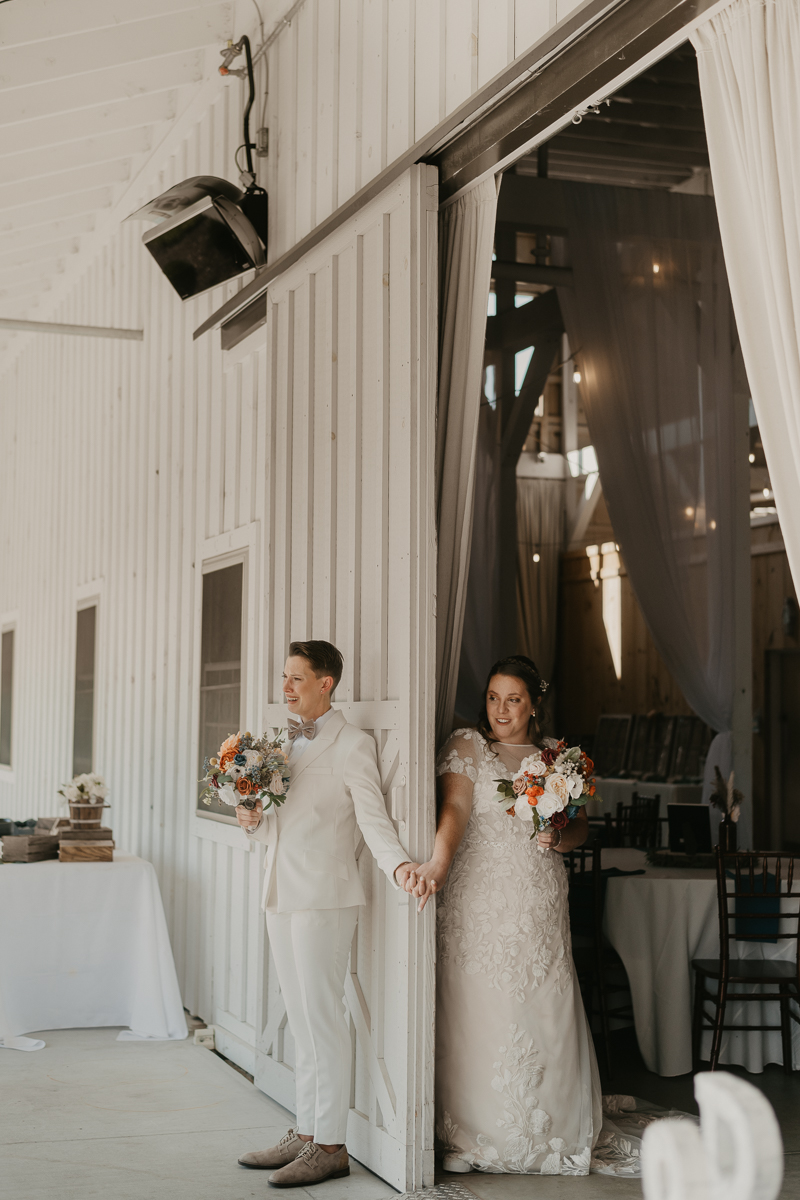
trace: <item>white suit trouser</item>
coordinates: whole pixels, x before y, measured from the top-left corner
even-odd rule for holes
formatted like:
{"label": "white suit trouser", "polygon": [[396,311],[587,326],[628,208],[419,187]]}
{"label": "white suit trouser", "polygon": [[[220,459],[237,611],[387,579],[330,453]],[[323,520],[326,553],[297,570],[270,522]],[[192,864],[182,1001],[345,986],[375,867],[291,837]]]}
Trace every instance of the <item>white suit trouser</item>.
{"label": "white suit trouser", "polygon": [[315,1142],[325,1145],[344,1143],[350,1103],[352,1060],[351,1038],[344,1007],[344,981],[359,910],[357,906],[338,909],[305,910],[283,913],[266,912],[268,936],[295,1046],[296,1111],[298,1132],[312,1135]]}

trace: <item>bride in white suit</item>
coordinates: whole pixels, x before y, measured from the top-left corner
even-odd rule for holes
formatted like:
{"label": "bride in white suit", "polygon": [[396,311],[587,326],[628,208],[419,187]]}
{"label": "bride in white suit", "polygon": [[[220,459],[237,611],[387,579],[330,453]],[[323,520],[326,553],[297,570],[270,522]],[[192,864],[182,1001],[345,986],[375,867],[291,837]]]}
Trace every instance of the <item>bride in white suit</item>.
{"label": "bride in white suit", "polygon": [[296,1048],[296,1090],[297,1124],[276,1147],[246,1154],[238,1161],[244,1166],[274,1170],[268,1181],[274,1186],[299,1187],[350,1174],[345,1139],[350,1098],[351,1042],[344,1011],[344,979],[360,906],[366,903],[355,856],[357,826],[377,862],[395,887],[403,887],[412,867],[385,809],[374,739],[330,707],[330,696],[342,674],[342,656],[329,642],[292,642],[284,672],[283,689],[290,715],[290,784],[286,804],[262,814],[260,802],[253,811],[240,805],[236,815],[249,837],[267,844],[263,898],[269,941]]}

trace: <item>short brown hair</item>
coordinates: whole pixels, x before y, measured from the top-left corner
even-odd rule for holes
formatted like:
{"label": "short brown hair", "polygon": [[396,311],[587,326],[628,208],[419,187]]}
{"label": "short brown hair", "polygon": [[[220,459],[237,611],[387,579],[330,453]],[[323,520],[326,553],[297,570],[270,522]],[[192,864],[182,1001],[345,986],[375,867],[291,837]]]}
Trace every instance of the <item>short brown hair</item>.
{"label": "short brown hair", "polygon": [[343,668],[343,658],[339,650],[329,642],[321,640],[309,640],[305,641],[291,641],[289,648],[289,657],[300,656],[307,660],[317,676],[331,676],[333,680],[332,692],[336,687],[341,679]]}

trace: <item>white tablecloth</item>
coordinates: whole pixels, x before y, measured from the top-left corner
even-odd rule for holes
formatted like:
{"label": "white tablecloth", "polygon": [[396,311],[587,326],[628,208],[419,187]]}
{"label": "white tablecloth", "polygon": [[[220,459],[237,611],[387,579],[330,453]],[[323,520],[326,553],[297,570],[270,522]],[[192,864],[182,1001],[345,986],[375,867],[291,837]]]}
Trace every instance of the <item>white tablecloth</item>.
{"label": "white tablecloth", "polygon": [[[637,1040],[647,1068],[664,1076],[677,1076],[691,1071],[691,1029],[693,986],[692,958],[718,958],[719,934],[715,871],[646,868],[645,853],[636,849],[603,850],[603,866],[630,870],[645,868],[645,875],[608,878],[604,930],[626,967],[632,995]],[[738,1064],[753,1072],[762,1072],[765,1062],[782,1063],[780,1032],[727,1033],[723,1034],[721,1064]],[[731,956],[768,959],[793,959],[796,944],[788,939],[774,943],[731,942]],[[726,1011],[726,1023],[778,1024],[778,1004],[729,1004]],[[792,1022],[794,1064],[800,1063],[800,1031]],[[711,1033],[704,1036],[702,1057],[709,1058]]]}
{"label": "white tablecloth", "polygon": [[157,878],[152,864],[137,857],[118,855],[113,863],[64,863],[0,864],[0,1036],[11,1037],[33,1031],[81,1027],[124,1026],[143,1037],[182,1039],[188,1034]]}

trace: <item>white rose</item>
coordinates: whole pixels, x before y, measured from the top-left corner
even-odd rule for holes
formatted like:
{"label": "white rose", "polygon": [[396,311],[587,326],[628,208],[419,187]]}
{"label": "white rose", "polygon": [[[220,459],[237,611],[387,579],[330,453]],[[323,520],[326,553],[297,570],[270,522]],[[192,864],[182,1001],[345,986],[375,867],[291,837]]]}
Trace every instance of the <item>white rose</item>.
{"label": "white rose", "polygon": [[544,820],[550,819],[555,813],[562,810],[563,806],[558,797],[553,793],[546,790],[539,798],[537,809],[539,816]]}
{"label": "white rose", "polygon": [[65,785],[63,792],[65,798],[68,802],[77,803],[80,799],[80,794],[76,786],[70,785]]}
{"label": "white rose", "polygon": [[527,772],[537,777],[545,774],[547,768],[540,756],[536,755],[524,759],[521,764],[520,772]]}
{"label": "white rose", "polygon": [[579,799],[583,793],[584,782],[582,776],[575,774],[569,781],[569,790],[571,799]]}
{"label": "white rose", "polygon": [[219,789],[217,794],[220,802],[233,806],[238,805],[241,799],[239,793],[229,784],[224,784]]}
{"label": "white rose", "polygon": [[270,784],[270,792],[275,795],[284,795],[284,784],[282,776],[278,771],[272,773]]}

